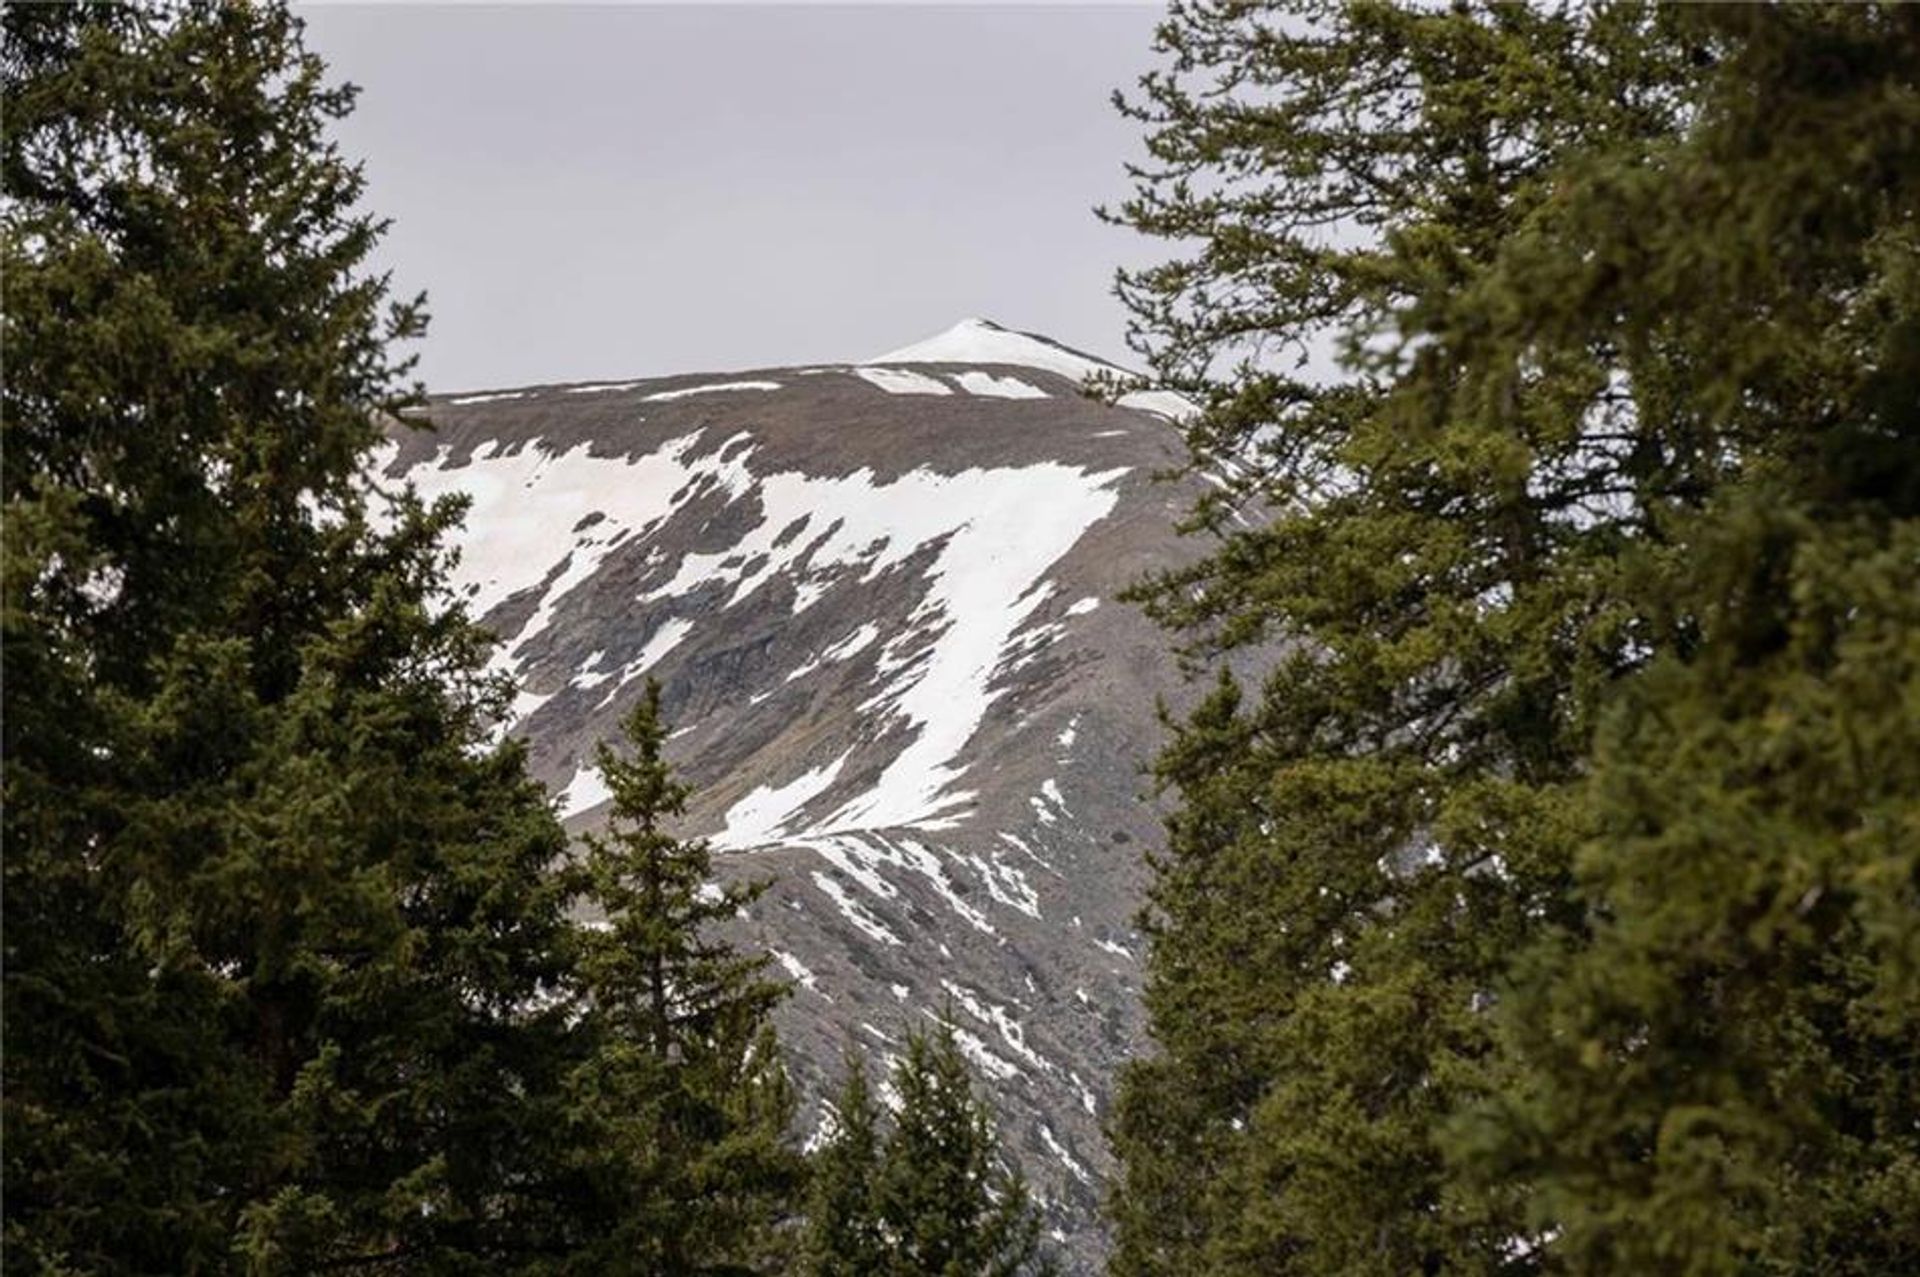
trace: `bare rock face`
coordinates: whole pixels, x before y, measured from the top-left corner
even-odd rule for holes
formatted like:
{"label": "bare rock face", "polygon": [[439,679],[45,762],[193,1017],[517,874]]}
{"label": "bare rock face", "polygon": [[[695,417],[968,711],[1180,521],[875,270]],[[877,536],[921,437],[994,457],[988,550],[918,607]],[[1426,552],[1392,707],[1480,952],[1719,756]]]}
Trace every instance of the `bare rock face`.
{"label": "bare rock face", "polygon": [[1141,1045],[1139,906],[1145,848],[1159,836],[1141,769],[1157,741],[1156,699],[1179,691],[1164,637],[1115,595],[1133,580],[1186,554],[1171,528],[1190,494],[1153,478],[1180,455],[1167,397],[1140,396],[1111,407],[1079,394],[1080,378],[1104,365],[1041,339],[973,321],[867,364],[537,388],[439,398],[428,411],[434,430],[401,433],[388,469],[432,495],[460,490],[473,498],[455,582],[503,641],[498,658],[522,688],[513,723],[573,829],[592,827],[604,801],[590,758],[650,674],[662,680],[676,763],[698,791],[689,831],[711,836],[724,871],[773,879],[739,937],[772,950],[796,985],[779,1027],[805,1094],[834,1086],[849,1041],[885,1068],[909,1028],[951,1007],[965,1047],[996,1104],[1002,1143],[1027,1171],[1070,1269],[1097,1265],[1105,1103],[1117,1066]]}

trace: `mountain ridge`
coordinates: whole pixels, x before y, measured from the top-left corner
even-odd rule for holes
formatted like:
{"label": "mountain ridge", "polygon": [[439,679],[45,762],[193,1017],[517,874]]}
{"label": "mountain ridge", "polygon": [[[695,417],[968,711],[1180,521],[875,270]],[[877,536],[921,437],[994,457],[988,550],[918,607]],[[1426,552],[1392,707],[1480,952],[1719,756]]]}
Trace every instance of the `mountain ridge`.
{"label": "mountain ridge", "polygon": [[910,1027],[949,1006],[999,1116],[1004,1144],[1032,1178],[1072,1271],[1091,1271],[1103,1250],[1098,1178],[1108,1164],[1099,1125],[1114,1068],[1141,1044],[1135,916],[1145,875],[1138,852],[1159,830],[1139,772],[1158,739],[1153,704],[1182,693],[1162,636],[1114,594],[1145,572],[1183,560],[1171,525],[1192,494],[1153,479],[1181,454],[1170,416],[1086,398],[1047,340],[966,320],[936,337],[863,363],[745,370],[437,396],[426,409],[433,431],[397,432],[385,469],[432,496],[461,491],[473,499],[453,582],[502,642],[495,664],[521,687],[512,725],[572,829],[592,828],[601,802],[590,754],[649,675],[662,680],[674,761],[697,789],[686,828],[714,839],[721,871],[774,881],[737,933],[772,954],[797,986],[780,1019],[799,1082],[811,1098],[830,1091],[850,1038],[886,1063]]}

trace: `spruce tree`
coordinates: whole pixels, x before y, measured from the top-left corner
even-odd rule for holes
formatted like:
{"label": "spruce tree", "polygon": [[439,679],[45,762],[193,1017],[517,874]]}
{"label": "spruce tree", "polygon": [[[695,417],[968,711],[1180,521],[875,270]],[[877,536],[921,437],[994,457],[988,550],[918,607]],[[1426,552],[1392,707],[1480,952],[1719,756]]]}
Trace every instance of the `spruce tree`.
{"label": "spruce tree", "polygon": [[[1761,9],[1176,5],[1159,36],[1168,61],[1126,108],[1149,129],[1138,194],[1114,214],[1183,255],[1120,280],[1155,374],[1203,404],[1187,431],[1192,466],[1217,484],[1188,522],[1214,552],[1141,591],[1193,661],[1232,670],[1176,730],[1157,771],[1177,801],[1151,887],[1148,1007],[1159,1050],[1127,1071],[1115,1114],[1119,1273],[1724,1272],[1865,1270],[1910,1253],[1912,1134],[1912,856],[1906,781],[1904,594],[1914,486],[1914,15],[1896,7]],[[1858,648],[1886,661],[1887,690],[1877,701],[1849,664]]]}
{"label": "spruce tree", "polygon": [[683,814],[690,789],[675,777],[662,752],[669,731],[660,714],[660,685],[652,679],[622,722],[625,751],[603,741],[596,749],[597,766],[612,800],[606,829],[584,837],[582,905],[602,918],[582,936],[579,978],[587,1030],[600,1044],[571,1080],[580,1165],[601,1189],[608,1212],[601,1237],[578,1257],[578,1271],[677,1274],[772,1271],[782,1260],[803,1165],[787,1139],[794,1103],[769,1016],[788,988],[767,978],[768,956],[741,954],[712,930],[741,912],[764,891],[765,883],[714,883],[711,851],[705,840],[677,838],[669,825]]}
{"label": "spruce tree", "polygon": [[[1639,21],[1554,9],[1329,5],[1176,7],[1159,34],[1169,60],[1129,108],[1147,127],[1152,164],[1117,219],[1187,247],[1182,258],[1120,279],[1157,377],[1203,404],[1187,432],[1193,467],[1216,482],[1186,525],[1217,547],[1193,567],[1155,580],[1144,596],[1193,661],[1218,665],[1223,681],[1176,730],[1156,773],[1177,801],[1149,891],[1147,1008],[1159,1052],[1123,1077],[1113,1136],[1125,1173],[1115,1197],[1118,1272],[1358,1273],[1499,1270],[1502,1238],[1524,1231],[1508,1202],[1446,1202],[1438,1125],[1471,1090],[1492,1041],[1481,1004],[1527,936],[1567,917],[1567,828],[1594,695],[1632,667],[1640,640],[1605,597],[1622,521],[1583,513],[1633,483],[1631,424],[1605,417],[1611,390],[1602,350],[1547,362],[1503,386],[1473,381],[1443,336],[1476,334],[1473,307],[1507,237],[1550,199],[1555,160],[1590,137],[1632,147],[1677,129],[1684,67]],[[1688,483],[1686,457],[1648,486]]]}
{"label": "spruce tree", "polygon": [[800,1255],[800,1272],[807,1277],[860,1277],[887,1272],[887,1241],[876,1198],[881,1162],[879,1113],[870,1089],[864,1055],[851,1047],[846,1054],[844,1083],[832,1103],[832,1131],[809,1159],[805,1226]]}
{"label": "spruce tree", "polygon": [[888,1277],[1011,1277],[1056,1271],[1039,1246],[1041,1219],[1019,1174],[1004,1167],[987,1107],[974,1093],[971,1075],[950,1019],[944,1017],[932,1033],[912,1032],[890,1078],[900,1103],[883,1138],[875,1142],[880,1116],[866,1084],[864,1066],[850,1057],[847,1079],[836,1102],[833,1132],[814,1155],[801,1272],[815,1276],[870,1274]]}
{"label": "spruce tree", "polygon": [[1648,535],[1622,549],[1623,598],[1645,618],[1655,655],[1612,699],[1597,726],[1582,794],[1589,824],[1573,855],[1577,923],[1522,952],[1495,1011],[1501,1050],[1485,1094],[1447,1132],[1461,1197],[1523,1188],[1545,1266],[1569,1273],[1883,1273],[1920,1267],[1920,733],[1920,95],[1920,16],[1907,8],[1672,14],[1702,64],[1687,134],[1662,152],[1657,182],[1576,168],[1562,186],[1561,207],[1506,269],[1547,286],[1574,260],[1631,265],[1588,282],[1576,311],[1536,299],[1520,312],[1546,348],[1599,331],[1657,350],[1679,395],[1646,406],[1667,440],[1710,439],[1726,460],[1708,492],[1657,511]]}
{"label": "spruce tree", "polygon": [[1039,1254],[1040,1219],[1017,1172],[1007,1170],[1000,1161],[990,1115],[973,1090],[972,1078],[949,1016],[930,1033],[912,1033],[892,1081],[901,1101],[886,1142],[876,1195],[880,1215],[893,1246],[893,1272],[958,1277],[1006,1277],[1049,1269]]}
{"label": "spruce tree", "polygon": [[418,395],[393,344],[419,334],[423,315],[365,267],[383,226],[361,209],[362,175],[327,138],[354,95],[329,83],[284,6],[207,4],[176,7],[10,5],[4,9],[4,403],[4,1135],[7,1265],[23,1272],[548,1272],[599,1239],[610,1190],[578,1164],[579,1070],[616,1052],[624,1026],[582,1023],[573,904],[580,887],[546,794],[527,777],[521,747],[494,739],[507,692],[484,675],[489,640],[444,593],[455,504],[427,508],[370,468],[384,431]]}

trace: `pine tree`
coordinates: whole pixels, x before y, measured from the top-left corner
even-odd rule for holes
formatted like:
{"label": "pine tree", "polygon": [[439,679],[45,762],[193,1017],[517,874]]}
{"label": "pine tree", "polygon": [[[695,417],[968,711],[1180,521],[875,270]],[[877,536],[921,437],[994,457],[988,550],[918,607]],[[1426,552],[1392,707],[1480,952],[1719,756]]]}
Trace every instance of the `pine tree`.
{"label": "pine tree", "polygon": [[877,1192],[879,1212],[894,1247],[894,1272],[959,1277],[1003,1277],[1046,1269],[1039,1256],[1039,1215],[1030,1205],[1023,1180],[1000,1164],[990,1115],[973,1091],[972,1078],[948,1016],[930,1033],[912,1033],[893,1081],[901,1103],[885,1145]]}
{"label": "pine tree", "polygon": [[1634,266],[1588,286],[1576,315],[1533,303],[1542,346],[1597,327],[1661,350],[1687,375],[1683,394],[1647,405],[1667,438],[1715,438],[1728,461],[1702,500],[1661,510],[1649,537],[1624,549],[1625,596],[1660,637],[1649,665],[1621,688],[1597,726],[1583,797],[1592,822],[1573,859],[1579,922],[1522,953],[1496,1013],[1502,1050],[1486,1094],[1449,1132],[1462,1197],[1523,1184],[1547,1266],[1570,1273],[1884,1273],[1920,1266],[1920,726],[1920,149],[1920,16],[1908,8],[1858,8],[1675,14],[1703,65],[1688,133],[1663,154],[1656,183],[1580,171],[1562,188],[1562,209],[1508,268],[1517,276],[1551,280],[1568,257]]}
{"label": "pine tree", "polygon": [[894,1277],[1014,1277],[1055,1271],[1039,1246],[1040,1218],[1018,1173],[1003,1167],[987,1106],[974,1094],[971,1076],[949,1017],[931,1033],[910,1032],[905,1053],[890,1076],[900,1104],[884,1137],[875,1145],[880,1116],[868,1090],[863,1065],[850,1058],[847,1079],[835,1106],[834,1132],[815,1154],[801,1272],[815,1276],[866,1274]]}
{"label": "pine tree", "polygon": [[675,778],[662,753],[668,730],[660,715],[660,686],[652,679],[622,723],[626,754],[603,741],[596,749],[597,767],[612,799],[606,831],[585,836],[583,904],[605,920],[583,938],[580,975],[588,1024],[603,1042],[573,1078],[580,1161],[594,1180],[610,1185],[604,1235],[579,1258],[579,1271],[669,1274],[769,1271],[780,1258],[803,1167],[788,1139],[793,1100],[769,1017],[787,986],[765,978],[770,958],[740,954],[712,929],[742,911],[763,892],[765,884],[713,883],[712,854],[705,841],[677,839],[667,826],[684,812],[690,789]]}
{"label": "pine tree", "polygon": [[[1205,406],[1187,431],[1193,466],[1218,482],[1187,524],[1217,547],[1191,569],[1159,578],[1144,595],[1195,662],[1262,673],[1251,689],[1226,674],[1164,750],[1156,774],[1178,800],[1150,890],[1148,1011],[1159,1052],[1124,1077],[1113,1133],[1125,1174],[1115,1198],[1118,1272],[1360,1273],[1500,1270],[1502,1239],[1523,1231],[1511,1202],[1447,1202],[1438,1124],[1473,1088],[1492,1039],[1481,1005],[1516,947],[1567,916],[1568,829],[1594,696],[1633,667],[1641,639],[1606,598],[1625,521],[1586,515],[1613,491],[1685,486],[1690,462],[1636,478],[1631,424],[1607,416],[1612,390],[1603,350],[1573,353],[1503,382],[1475,380],[1451,342],[1475,340],[1485,284],[1507,238],[1551,198],[1555,161],[1590,138],[1616,138],[1628,151],[1677,129],[1684,67],[1631,13],[1587,19],[1576,9],[1324,5],[1175,7],[1159,37],[1170,58],[1134,105],[1155,163],[1117,219],[1193,249],[1187,257],[1120,279],[1155,374]],[[1298,368],[1295,359],[1332,353],[1339,366]]]}
{"label": "pine tree", "polygon": [[[1168,63],[1127,107],[1150,131],[1138,194],[1114,215],[1187,255],[1120,280],[1156,375],[1204,405],[1187,432],[1193,466],[1218,482],[1188,526],[1217,540],[1205,560],[1142,591],[1194,661],[1235,669],[1177,728],[1157,773],[1178,800],[1151,890],[1148,1007],[1159,1051],[1127,1071],[1116,1112],[1118,1273],[1296,1273],[1724,1271],[1862,1271],[1909,1252],[1912,1073],[1911,856],[1879,831],[1905,826],[1899,595],[1915,583],[1900,555],[1913,498],[1913,15],[1896,8],[1763,9],[1177,5],[1160,32]],[[1889,696],[1876,704],[1847,671],[1852,632],[1888,664]],[[1714,774],[1713,750],[1664,767],[1647,752],[1706,742],[1752,755],[1751,771]],[[1850,731],[1868,768],[1836,783],[1821,770]],[[1756,1121],[1766,1095],[1804,1097],[1792,1119]],[[1796,806],[1829,787],[1850,797],[1816,821]],[[1846,686],[1827,727],[1795,717]],[[1768,906],[1728,890],[1737,864]],[[1718,934],[1758,947],[1687,953]],[[1806,750],[1761,762],[1762,740]],[[1873,563],[1840,587],[1837,562]]]}
{"label": "pine tree", "polygon": [[881,1164],[879,1113],[870,1090],[864,1056],[850,1047],[845,1058],[845,1080],[832,1105],[833,1123],[831,1133],[809,1159],[805,1225],[799,1271],[806,1277],[866,1277],[887,1272],[887,1243],[876,1200]]}
{"label": "pine tree", "polygon": [[576,875],[564,866],[565,839],[517,744],[493,742],[506,691],[484,675],[489,640],[444,594],[454,504],[428,509],[369,470],[383,427],[418,397],[394,343],[419,335],[423,314],[364,268],[383,226],[360,210],[363,179],[326,137],[353,100],[300,45],[300,24],[283,6],[204,4],[176,7],[14,5],[4,8],[4,448],[4,1136],[7,1264],[24,1272],[545,1271],[592,1240],[605,1212],[566,1135],[578,1124],[570,1085],[585,1060],[612,1050],[614,1030],[589,1036],[576,1021]]}

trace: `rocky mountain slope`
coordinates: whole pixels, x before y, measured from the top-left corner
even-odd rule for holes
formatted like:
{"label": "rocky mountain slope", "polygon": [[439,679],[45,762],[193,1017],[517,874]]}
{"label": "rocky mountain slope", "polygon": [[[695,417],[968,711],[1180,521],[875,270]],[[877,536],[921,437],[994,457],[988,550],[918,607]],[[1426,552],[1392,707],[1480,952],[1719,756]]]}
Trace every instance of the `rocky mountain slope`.
{"label": "rocky mountain slope", "polygon": [[1184,553],[1170,526],[1188,495],[1152,477],[1178,456],[1173,399],[1141,394],[1109,407],[1077,391],[1099,362],[1042,339],[970,320],[939,336],[862,364],[507,390],[437,398],[427,411],[435,430],[401,433],[387,471],[431,494],[460,491],[473,497],[456,583],[503,641],[499,659],[522,687],[513,723],[573,828],[591,827],[605,798],[589,760],[650,673],[661,680],[682,773],[700,789],[691,830],[711,835],[726,871],[771,877],[775,884],[741,925],[744,937],[770,948],[797,985],[780,1027],[805,1089],[832,1085],[850,1040],[884,1066],[910,1027],[951,1006],[965,1047],[996,1099],[1003,1142],[1023,1164],[1075,1269],[1097,1259],[1102,1117],[1115,1067],[1140,1044],[1138,907],[1144,849],[1158,832],[1139,769],[1156,743],[1155,698],[1179,693],[1163,637],[1114,594],[1141,574]]}

